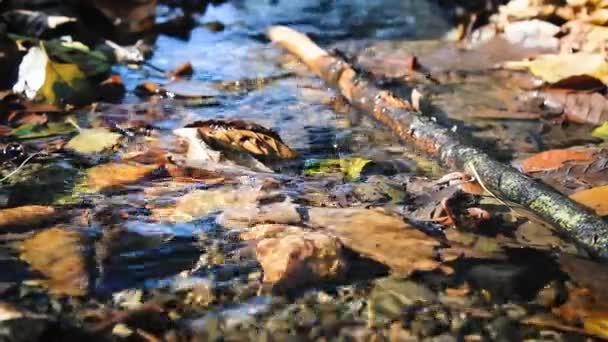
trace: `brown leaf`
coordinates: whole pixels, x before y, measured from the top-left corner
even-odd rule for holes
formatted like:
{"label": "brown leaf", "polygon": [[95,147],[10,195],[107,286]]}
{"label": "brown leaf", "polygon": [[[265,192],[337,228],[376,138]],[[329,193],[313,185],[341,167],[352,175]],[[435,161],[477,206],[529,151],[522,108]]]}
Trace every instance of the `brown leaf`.
{"label": "brown leaf", "polygon": [[192,182],[203,183],[209,185],[220,184],[224,182],[225,178],[217,173],[212,171],[199,168],[189,167],[182,167],[172,164],[165,164],[164,168],[168,173],[172,177],[178,182]]}
{"label": "brown leaf", "polygon": [[594,160],[593,155],[585,151],[573,149],[553,149],[555,150],[550,150],[539,153],[528,158],[521,162],[521,168],[523,172],[528,173],[551,170],[561,167],[564,163],[573,161],[580,162],[588,162]]}
{"label": "brown leaf", "polygon": [[608,121],[608,99],[603,95],[599,93],[578,92],[566,91],[559,91],[545,91],[543,94],[546,102],[551,103],[562,108],[567,120],[576,123],[586,123],[598,125]]}
{"label": "brown leaf", "polygon": [[404,222],[402,218],[390,215],[377,210],[351,208],[347,209],[319,208],[311,208],[308,212],[311,225],[325,229],[337,236],[344,245],[366,257],[387,265],[395,272],[402,275],[408,275],[414,271],[427,271],[435,269],[440,266],[440,262],[435,259],[435,249],[440,246],[440,242]]}
{"label": "brown leaf", "polygon": [[151,176],[156,172],[161,170],[160,166],[154,165],[135,164],[113,163],[109,163],[96,166],[88,170],[87,175],[87,187],[92,191],[102,191],[125,185],[136,183]]}
{"label": "brown leaf", "polygon": [[549,89],[557,89],[575,91],[589,92],[591,93],[595,92],[602,93],[606,91],[606,85],[600,80],[592,76],[586,75],[576,75],[563,79],[548,86]]}
{"label": "brown leaf", "polygon": [[31,267],[44,275],[48,279],[42,282],[53,293],[61,295],[78,296],[86,295],[89,282],[89,276],[86,269],[86,264],[83,245],[84,237],[80,232],[59,227],[55,227],[40,232],[22,242],[20,246],[20,258],[29,263]]}
{"label": "brown leaf", "polygon": [[41,206],[33,205],[31,206],[27,206],[5,209],[0,209],[0,227],[1,229],[25,227],[35,227],[47,222],[54,220],[58,217],[58,213],[55,208],[47,206]]}
{"label": "brown leaf", "polygon": [[582,204],[594,210],[598,215],[603,216],[608,215],[608,185],[604,185],[606,186],[602,186],[578,192],[570,196],[570,198],[577,202]]}
{"label": "brown leaf", "polygon": [[595,159],[590,162],[566,162],[559,169],[536,173],[533,173],[533,176],[538,178],[547,184],[553,187],[564,194],[569,195],[584,190],[608,184],[608,158],[607,151],[595,153]]}
{"label": "brown leaf", "polygon": [[257,156],[269,157],[275,159],[291,159],[296,157],[297,153],[286,145],[277,133],[260,125],[242,120],[208,120],[204,121],[198,121],[188,125],[185,127],[197,127],[203,140],[213,148],[228,148],[250,153]]}

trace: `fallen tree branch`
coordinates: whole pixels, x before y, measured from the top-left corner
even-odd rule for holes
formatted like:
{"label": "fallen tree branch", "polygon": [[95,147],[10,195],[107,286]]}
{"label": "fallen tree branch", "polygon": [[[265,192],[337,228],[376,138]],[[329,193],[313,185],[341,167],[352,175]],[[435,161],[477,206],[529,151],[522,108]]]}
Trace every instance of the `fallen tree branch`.
{"label": "fallen tree branch", "polygon": [[476,174],[482,183],[499,196],[525,207],[557,225],[562,233],[580,243],[591,251],[605,257],[608,257],[608,224],[588,209],[569,199],[548,186],[521,173],[513,167],[500,163],[481,150],[467,145],[461,137],[415,110],[409,103],[393,96],[390,92],[380,89],[360,75],[346,62],[339,57],[330,54],[318,46],[305,35],[285,26],[276,26],[269,29],[268,36],[272,41],[297,56],[314,72],[343,95],[354,107],[370,115],[393,130],[398,136],[437,158],[446,166],[453,169],[463,170],[470,175]]}

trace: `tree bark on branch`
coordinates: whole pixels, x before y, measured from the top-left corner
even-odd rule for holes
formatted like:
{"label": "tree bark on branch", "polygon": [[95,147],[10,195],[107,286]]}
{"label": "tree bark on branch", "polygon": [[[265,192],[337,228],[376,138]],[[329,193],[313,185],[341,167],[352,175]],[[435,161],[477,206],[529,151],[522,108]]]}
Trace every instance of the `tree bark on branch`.
{"label": "tree bark on branch", "polygon": [[268,34],[270,40],[295,55],[328,84],[336,89],[356,108],[374,118],[390,128],[398,136],[434,157],[438,158],[444,165],[452,169],[461,170],[476,178],[495,195],[523,206],[556,225],[563,234],[580,243],[594,254],[608,258],[608,223],[596,215],[589,209],[569,199],[548,186],[521,173],[511,166],[498,162],[480,149],[467,145],[463,138],[414,109],[409,103],[393,96],[390,92],[380,89],[360,75],[345,61],[319,47],[305,35],[287,27],[276,26],[269,29]]}

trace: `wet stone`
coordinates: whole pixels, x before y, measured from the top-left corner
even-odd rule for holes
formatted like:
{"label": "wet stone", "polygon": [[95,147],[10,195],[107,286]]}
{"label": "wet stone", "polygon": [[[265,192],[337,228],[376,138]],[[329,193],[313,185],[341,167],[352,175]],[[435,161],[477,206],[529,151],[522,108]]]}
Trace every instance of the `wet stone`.
{"label": "wet stone", "polygon": [[370,305],[376,319],[380,321],[396,319],[403,317],[408,307],[416,304],[433,302],[437,299],[436,295],[429,289],[420,284],[409,280],[405,280],[393,277],[386,277],[376,281],[373,289],[369,297]]}
{"label": "wet stone", "polygon": [[304,232],[277,238],[271,238],[260,241],[257,245],[256,250],[257,258],[264,270],[264,282],[273,286],[277,289],[291,289],[306,284],[335,279],[343,277],[348,267],[348,263],[342,251],[342,244],[334,237],[326,234],[314,232]]}

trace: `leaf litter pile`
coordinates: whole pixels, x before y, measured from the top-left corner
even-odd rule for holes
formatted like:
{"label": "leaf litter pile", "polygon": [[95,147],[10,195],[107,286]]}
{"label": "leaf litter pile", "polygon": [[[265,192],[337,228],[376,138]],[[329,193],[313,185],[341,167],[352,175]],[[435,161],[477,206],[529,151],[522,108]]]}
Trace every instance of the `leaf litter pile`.
{"label": "leaf litter pile", "polygon": [[[386,0],[370,5],[338,1],[329,9],[296,1],[291,5],[241,1],[213,5],[195,1],[60,2],[20,1],[0,2],[1,62],[5,77],[0,83],[1,190],[0,195],[0,334],[3,340],[134,340],[138,341],[287,340],[401,341],[418,340],[561,340],[608,339],[608,266],[527,209],[498,197],[473,175],[448,170],[397,139],[389,130],[354,110],[342,96],[328,88],[292,56],[259,38],[272,22],[301,20],[319,24],[310,32],[327,39],[326,47],[353,64],[381,87],[392,91],[501,160],[605,217],[608,213],[608,118],[606,87],[608,80],[608,3],[589,0],[550,1],[546,0],[409,2]],[[342,19],[336,24],[321,20],[333,13]],[[362,16],[360,20],[347,17],[354,5]],[[262,12],[274,17],[260,20]]]}

